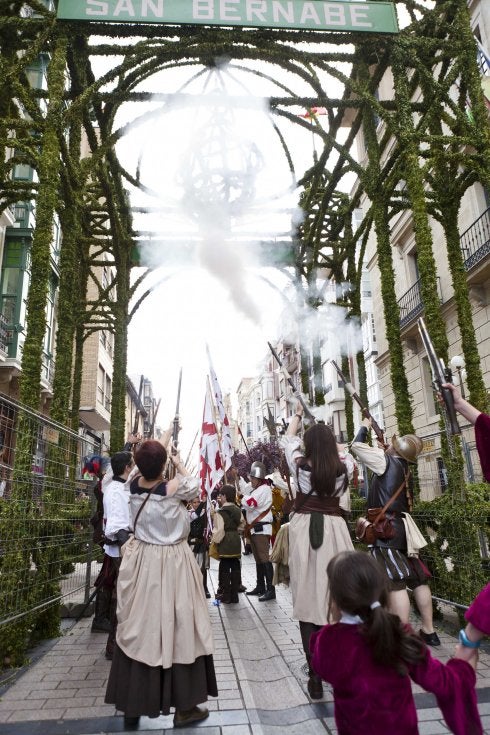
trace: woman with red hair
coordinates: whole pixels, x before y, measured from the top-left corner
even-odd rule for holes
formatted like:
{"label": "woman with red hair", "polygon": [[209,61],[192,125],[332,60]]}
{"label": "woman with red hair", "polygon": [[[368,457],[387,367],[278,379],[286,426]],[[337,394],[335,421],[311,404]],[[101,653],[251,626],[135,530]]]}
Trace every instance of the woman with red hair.
{"label": "woman with red hair", "polygon": [[125,727],[136,726],[141,716],[157,717],[161,714],[169,714],[170,707],[175,707],[174,727],[183,727],[208,717],[208,710],[197,706],[211,696],[218,696],[213,660],[213,643],[211,625],[202,583],[202,575],[187,541],[190,529],[187,503],[198,494],[198,479],[190,477],[178,454],[170,454],[177,475],[169,481],[162,479],[168,453],[160,442],[148,439],[135,453],[137,472],[130,477],[130,511],[133,533],[123,547],[123,556],[118,577],[117,610],[118,625],[115,650],[105,699],[125,714]]}

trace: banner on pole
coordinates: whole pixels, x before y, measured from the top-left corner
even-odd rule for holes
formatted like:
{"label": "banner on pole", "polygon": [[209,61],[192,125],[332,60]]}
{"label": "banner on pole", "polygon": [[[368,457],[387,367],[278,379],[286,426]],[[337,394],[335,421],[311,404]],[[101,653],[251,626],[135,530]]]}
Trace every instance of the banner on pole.
{"label": "banner on pole", "polygon": [[379,1],[371,2],[344,0],[337,2],[318,0],[59,0],[57,14],[58,19],[130,23],[152,23],[184,25],[207,25],[309,30],[384,33],[398,33],[398,27],[395,7],[392,2]]}

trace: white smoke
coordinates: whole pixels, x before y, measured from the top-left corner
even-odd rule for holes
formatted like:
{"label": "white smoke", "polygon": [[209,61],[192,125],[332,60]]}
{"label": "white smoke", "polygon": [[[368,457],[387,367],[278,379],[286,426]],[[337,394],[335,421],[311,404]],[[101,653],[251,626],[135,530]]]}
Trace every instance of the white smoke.
{"label": "white smoke", "polygon": [[[163,114],[156,114],[153,124],[155,134],[147,135],[152,144],[145,147],[145,137],[138,167],[142,182],[160,203],[163,211],[159,214],[145,214],[145,228],[152,234],[140,247],[141,264],[148,267],[204,268],[225,290],[229,300],[239,312],[257,325],[262,323],[263,308],[252,281],[254,272],[268,264],[267,259],[284,250],[284,243],[290,240],[293,204],[292,178],[272,124],[271,116],[263,100],[244,91],[243,84],[235,84],[225,65],[208,73],[202,94],[177,95],[174,102],[165,103]],[[163,231],[161,245],[157,233]]]}

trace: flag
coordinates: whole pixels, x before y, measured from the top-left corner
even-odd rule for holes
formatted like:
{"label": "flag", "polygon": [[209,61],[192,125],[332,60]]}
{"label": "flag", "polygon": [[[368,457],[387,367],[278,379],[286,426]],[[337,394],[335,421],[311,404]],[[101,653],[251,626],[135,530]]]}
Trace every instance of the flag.
{"label": "flag", "polygon": [[327,111],[325,107],[313,107],[308,109],[304,114],[301,114],[298,116],[307,119],[313,119],[320,115],[327,115]]}
{"label": "flag", "polygon": [[223,476],[224,472],[220,455],[218,435],[216,425],[214,420],[212,399],[208,383],[206,394],[204,407],[202,429],[200,447],[200,473],[201,497],[209,496],[214,488]]}
{"label": "flag", "polygon": [[209,363],[211,388],[221,424],[221,451],[223,459],[225,472],[232,466],[232,459],[234,452],[232,444],[231,432],[228,418],[225,411],[221,389],[218,382],[217,377],[212,364],[208,346],[207,351]]}

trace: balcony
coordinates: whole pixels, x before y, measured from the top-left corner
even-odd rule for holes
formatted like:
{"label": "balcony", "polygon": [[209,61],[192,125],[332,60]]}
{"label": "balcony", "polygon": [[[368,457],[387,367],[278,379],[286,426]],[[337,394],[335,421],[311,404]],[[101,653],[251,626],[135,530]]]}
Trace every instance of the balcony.
{"label": "balcony", "polygon": [[462,249],[465,270],[468,271],[481,262],[490,253],[490,207],[460,236],[461,251]]}
{"label": "balcony", "polygon": [[[400,328],[404,327],[417,318],[423,312],[424,307],[421,295],[420,284],[421,282],[419,278],[414,284],[398,301],[398,305],[400,314]],[[439,276],[437,279],[437,288],[440,301],[442,302]]]}

